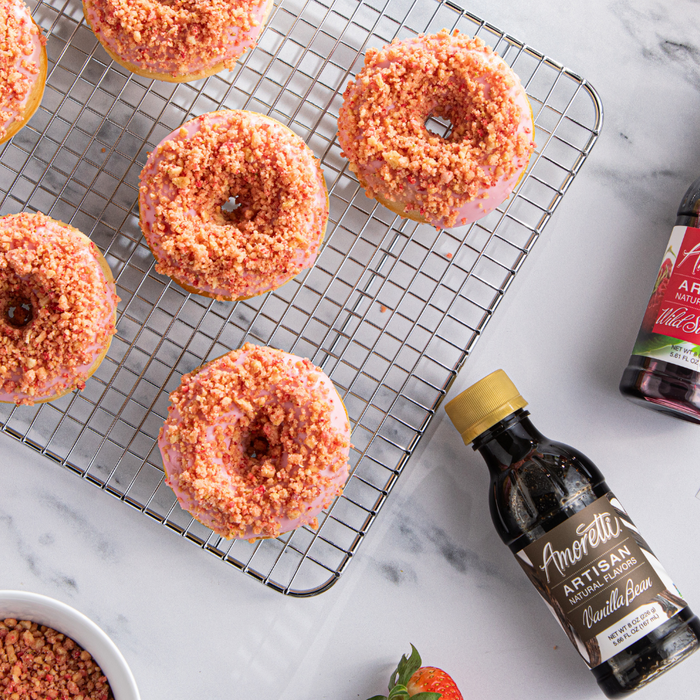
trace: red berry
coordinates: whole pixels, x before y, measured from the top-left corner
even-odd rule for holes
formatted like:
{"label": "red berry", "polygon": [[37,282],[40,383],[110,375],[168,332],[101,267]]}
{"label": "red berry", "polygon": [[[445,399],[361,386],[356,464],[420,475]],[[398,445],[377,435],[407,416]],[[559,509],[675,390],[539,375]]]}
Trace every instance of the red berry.
{"label": "red berry", "polygon": [[[412,644],[412,652],[410,658],[403,655],[396,669],[392,675],[389,688],[391,700],[405,700],[416,695],[420,694],[421,700],[464,700],[454,681],[446,672],[434,667],[421,667],[421,657]],[[387,700],[387,696],[375,696],[369,700]]]}
{"label": "red berry", "polygon": [[464,700],[454,681],[446,672],[440,669],[432,667],[420,667],[411,677],[407,685],[408,695],[410,697],[420,692],[432,692],[441,694],[441,700]]}

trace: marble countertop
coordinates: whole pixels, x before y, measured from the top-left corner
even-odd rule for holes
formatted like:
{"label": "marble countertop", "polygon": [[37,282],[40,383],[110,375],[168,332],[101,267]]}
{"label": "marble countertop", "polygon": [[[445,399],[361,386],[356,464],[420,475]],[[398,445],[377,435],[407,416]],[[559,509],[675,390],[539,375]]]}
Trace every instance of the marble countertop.
{"label": "marble countertop", "polygon": [[[487,468],[461,440],[441,408],[353,562],[335,586],[313,599],[290,599],[268,589],[6,436],[0,436],[0,587],[41,592],[75,606],[99,624],[116,642],[132,668],[143,697],[191,700],[198,698],[362,699],[385,690],[389,674],[411,642],[419,648],[426,663],[450,670],[466,699],[499,700],[524,696],[550,700],[603,698],[590,674],[495,533],[487,508]],[[465,8],[587,78],[600,94],[606,111],[602,136],[523,267],[452,388],[451,396],[498,367],[505,369],[528,401],[534,424],[548,436],[577,447],[597,464],[691,605],[700,610],[700,566],[695,533],[700,525],[700,428],[626,403],[617,390],[683,192],[700,173],[700,6],[697,0],[565,0],[555,3],[544,0],[460,0]],[[700,653],[640,692],[646,700],[694,697],[700,672]]]}

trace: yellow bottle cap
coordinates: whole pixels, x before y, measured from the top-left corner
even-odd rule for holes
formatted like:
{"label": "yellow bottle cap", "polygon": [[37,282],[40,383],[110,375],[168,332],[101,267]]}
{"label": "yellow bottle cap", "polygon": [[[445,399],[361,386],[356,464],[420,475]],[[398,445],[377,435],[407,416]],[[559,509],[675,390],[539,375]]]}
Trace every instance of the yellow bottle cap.
{"label": "yellow bottle cap", "polygon": [[479,435],[515,411],[526,406],[526,402],[513,383],[503,370],[496,370],[461,393],[445,405],[445,409],[449,417],[462,436],[465,444],[469,444]]}

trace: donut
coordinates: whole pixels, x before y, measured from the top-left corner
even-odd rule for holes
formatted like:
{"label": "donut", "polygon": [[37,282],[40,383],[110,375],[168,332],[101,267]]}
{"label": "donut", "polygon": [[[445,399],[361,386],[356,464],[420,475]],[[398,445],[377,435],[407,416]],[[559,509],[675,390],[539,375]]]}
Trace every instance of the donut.
{"label": "donut", "polygon": [[0,402],[30,405],[55,399],[77,388],[82,390],[86,381],[95,371],[106,354],[115,330],[117,298],[113,278],[106,261],[91,241],[76,229],[42,214],[24,213],[0,217]]}
{"label": "donut", "polygon": [[[507,199],[525,171],[535,146],[532,110],[520,81],[510,67],[479,39],[444,30],[434,35],[423,35],[392,43],[379,50],[368,49],[363,68],[345,90],[338,120],[338,137],[343,153],[367,194],[401,216],[441,228],[467,225],[486,215]],[[449,132],[444,138],[427,130],[426,121],[431,116],[449,121]]]}
{"label": "donut", "polygon": [[[139,201],[141,228],[157,262],[157,271],[170,277],[188,291],[222,300],[240,300],[274,290],[314,263],[324,236],[328,215],[328,198],[320,165],[302,139],[278,122],[260,114],[243,111],[220,111],[203,115],[186,123],[163,140],[150,155],[142,172]],[[233,197],[237,206],[231,212],[223,208]]]}
{"label": "donut", "polygon": [[329,378],[309,361],[276,349],[246,343],[241,349],[229,353],[184,376],[179,387],[171,393],[168,417],[160,432],[159,443],[167,483],[173,490],[181,506],[199,521],[224,538],[253,539],[273,538],[304,525],[318,527],[317,516],[341,492],[347,478],[350,441],[350,427],[343,403]]}
{"label": "donut", "polygon": [[132,72],[146,78],[172,82],[189,82],[210,76],[225,69],[231,70],[240,56],[247,50],[255,46],[273,5],[273,0],[176,0],[165,2],[158,0],[83,0],[83,10],[87,22],[111,58]]}
{"label": "donut", "polygon": [[44,90],[47,72],[47,56],[45,46],[46,40],[41,31],[32,18],[29,10],[21,0],[0,0],[0,144],[13,137],[30,119],[40,104]]}

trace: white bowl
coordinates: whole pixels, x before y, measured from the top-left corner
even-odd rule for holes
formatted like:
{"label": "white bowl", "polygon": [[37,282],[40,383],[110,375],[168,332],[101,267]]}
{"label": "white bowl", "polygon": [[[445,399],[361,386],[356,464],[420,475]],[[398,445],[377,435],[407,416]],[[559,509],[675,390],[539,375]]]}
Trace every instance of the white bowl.
{"label": "white bowl", "polygon": [[48,626],[69,637],[91,654],[107,678],[115,700],[140,700],[140,695],[133,676],[124,658],[114,643],[95,623],[75,609],[61,602],[42,595],[22,591],[0,590],[0,619],[13,618],[19,620],[28,620],[38,624]]}

